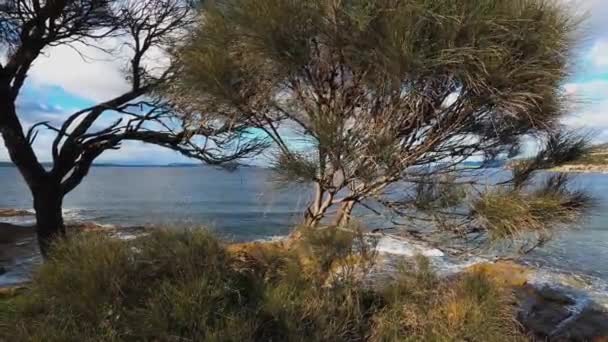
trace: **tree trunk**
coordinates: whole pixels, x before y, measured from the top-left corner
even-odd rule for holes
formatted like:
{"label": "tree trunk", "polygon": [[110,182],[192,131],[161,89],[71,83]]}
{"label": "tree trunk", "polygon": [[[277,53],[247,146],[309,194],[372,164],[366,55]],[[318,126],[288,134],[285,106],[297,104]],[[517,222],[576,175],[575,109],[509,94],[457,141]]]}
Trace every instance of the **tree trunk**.
{"label": "tree trunk", "polygon": [[337,213],[336,222],[335,220],[335,225],[340,227],[345,226],[349,223],[351,218],[352,212],[355,202],[353,201],[347,201],[341,204],[341,206]]}
{"label": "tree trunk", "polygon": [[46,187],[43,189],[33,191],[34,199],[34,207],[36,214],[36,220],[37,234],[40,251],[43,257],[47,259],[51,243],[56,240],[65,237],[65,227],[63,219],[62,210],[63,195],[58,187]]}
{"label": "tree trunk", "polygon": [[322,215],[315,211],[313,211],[313,208],[308,208],[305,215],[304,220],[303,226],[313,228],[317,226],[320,222],[322,218]]}

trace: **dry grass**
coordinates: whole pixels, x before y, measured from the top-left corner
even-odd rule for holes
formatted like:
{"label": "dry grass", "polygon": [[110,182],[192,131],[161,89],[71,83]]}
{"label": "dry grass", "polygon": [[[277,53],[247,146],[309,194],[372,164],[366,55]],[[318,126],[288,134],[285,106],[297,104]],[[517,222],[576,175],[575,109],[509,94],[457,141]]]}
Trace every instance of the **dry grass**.
{"label": "dry grass", "polygon": [[477,274],[482,276],[502,287],[511,288],[525,285],[531,277],[531,270],[518,264],[507,261],[501,261],[503,262],[478,264],[469,268],[468,271],[472,274]]}
{"label": "dry grass", "polygon": [[85,233],[76,235],[55,246],[51,259],[38,270],[30,288],[22,295],[0,303],[0,340],[22,341],[372,341],[446,340],[493,341],[518,338],[518,327],[514,324],[508,295],[482,275],[469,275],[447,281],[438,279],[423,258],[415,267],[403,270],[397,280],[378,289],[363,286],[353,272],[332,278],[338,265],[349,265],[356,269],[363,269],[370,261],[359,245],[357,234],[329,230],[304,236],[291,249],[282,244],[248,244],[227,247],[205,232],[173,232],[159,231],[131,242],[117,241],[99,234]]}
{"label": "dry grass", "polygon": [[387,303],[373,318],[375,323],[371,340],[376,341],[522,341],[526,340],[514,318],[511,292],[497,285],[481,273],[471,272],[447,281],[437,279],[429,267],[428,262],[421,258],[415,271],[402,271],[398,281],[388,286],[383,295]]}

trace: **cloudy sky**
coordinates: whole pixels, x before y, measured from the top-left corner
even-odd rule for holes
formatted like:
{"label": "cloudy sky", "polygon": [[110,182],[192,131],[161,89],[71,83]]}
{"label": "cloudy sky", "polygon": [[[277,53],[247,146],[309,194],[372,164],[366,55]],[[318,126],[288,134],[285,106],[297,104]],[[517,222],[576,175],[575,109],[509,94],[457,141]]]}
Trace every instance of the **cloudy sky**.
{"label": "cloudy sky", "polygon": [[[48,50],[37,60],[28,77],[27,83],[18,100],[18,109],[26,129],[33,123],[41,121],[59,122],[68,114],[99,101],[106,100],[121,93],[128,87],[121,70],[126,61],[118,53],[108,56],[95,49],[83,47],[80,51],[89,58],[84,59],[70,47],[60,46]],[[558,0],[573,4],[577,11],[586,11],[589,15],[585,28],[585,37],[578,51],[574,76],[564,84],[565,89],[581,101],[565,121],[569,126],[593,131],[595,138],[599,141],[608,141],[608,0]],[[124,145],[120,151],[111,151],[101,156],[97,162],[152,163],[166,163],[187,161],[184,157],[165,149],[150,145],[132,143]],[[53,138],[51,132],[41,132],[34,146],[40,160],[47,161],[51,159],[49,145]],[[8,160],[7,150],[0,144],[0,161]]]}

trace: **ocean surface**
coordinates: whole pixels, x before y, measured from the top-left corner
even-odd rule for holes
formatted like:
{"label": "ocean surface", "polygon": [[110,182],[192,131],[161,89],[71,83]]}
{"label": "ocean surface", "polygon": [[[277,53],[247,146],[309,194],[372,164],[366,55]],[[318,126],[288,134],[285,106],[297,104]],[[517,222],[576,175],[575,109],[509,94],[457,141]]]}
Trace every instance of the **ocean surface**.
{"label": "ocean surface", "polygon": [[[65,199],[65,221],[94,221],[100,224],[131,226],[142,225],[169,225],[187,227],[207,227],[216,231],[224,237],[235,240],[254,240],[286,235],[300,219],[310,194],[309,190],[301,186],[288,186],[275,180],[269,170],[252,167],[242,168],[232,172],[210,167],[94,167],[81,185]],[[585,189],[592,193],[597,201],[597,209],[578,226],[558,236],[545,247],[534,252],[525,259],[527,263],[537,266],[541,270],[551,270],[546,274],[574,276],[581,279],[580,283],[594,291],[608,293],[608,175],[594,174],[575,175],[573,186]],[[0,208],[28,209],[32,207],[30,195],[16,168],[0,167]],[[23,224],[33,224],[33,217],[0,218],[0,222]]]}

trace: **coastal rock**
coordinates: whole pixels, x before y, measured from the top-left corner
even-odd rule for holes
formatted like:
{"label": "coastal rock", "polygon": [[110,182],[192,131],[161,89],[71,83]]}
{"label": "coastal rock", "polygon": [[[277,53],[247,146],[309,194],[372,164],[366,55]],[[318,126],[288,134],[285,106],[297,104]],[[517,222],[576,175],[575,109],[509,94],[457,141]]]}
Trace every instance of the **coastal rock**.
{"label": "coastal rock", "polygon": [[12,217],[29,216],[33,216],[33,213],[29,211],[25,210],[15,209],[0,209],[0,217]]}
{"label": "coastal rock", "polygon": [[0,276],[6,273],[7,271],[5,267],[1,266],[0,267]]}
{"label": "coastal rock", "polygon": [[600,173],[604,174],[608,173],[608,165],[599,165],[577,164],[572,164],[570,165],[565,165],[551,169],[551,171],[558,172],[584,173]]}
{"label": "coastal rock", "polygon": [[530,285],[526,285],[514,290],[519,303],[519,311],[518,318],[523,326],[540,340],[555,341],[608,341],[608,312],[598,305],[586,300],[578,301],[563,291],[546,285],[540,288]]}

